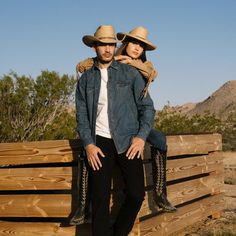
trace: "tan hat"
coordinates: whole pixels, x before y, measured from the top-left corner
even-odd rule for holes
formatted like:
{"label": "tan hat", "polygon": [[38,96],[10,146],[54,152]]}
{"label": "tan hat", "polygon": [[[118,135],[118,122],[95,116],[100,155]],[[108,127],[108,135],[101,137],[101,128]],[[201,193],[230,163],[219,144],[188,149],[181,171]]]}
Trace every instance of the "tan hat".
{"label": "tan hat", "polygon": [[148,30],[144,27],[140,26],[135,28],[128,33],[117,33],[117,38],[122,41],[125,40],[126,37],[133,38],[146,44],[145,50],[152,50],[156,49],[156,46],[151,43],[147,38],[148,34]]}
{"label": "tan hat", "polygon": [[94,36],[89,35],[85,35],[82,39],[84,43],[85,44],[90,47],[93,47],[95,42],[108,43],[117,43],[117,41],[114,28],[110,25],[102,25],[100,26],[99,26],[94,34]]}

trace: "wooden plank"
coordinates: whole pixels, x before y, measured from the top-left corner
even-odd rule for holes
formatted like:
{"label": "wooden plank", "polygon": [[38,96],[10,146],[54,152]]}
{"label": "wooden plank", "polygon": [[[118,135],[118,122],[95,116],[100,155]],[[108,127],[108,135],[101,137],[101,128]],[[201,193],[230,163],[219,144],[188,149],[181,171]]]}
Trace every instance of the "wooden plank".
{"label": "wooden plank", "polygon": [[[0,190],[39,190],[52,189],[56,190],[63,189],[71,189],[71,185],[72,167],[50,167],[45,168],[22,168],[2,169],[0,172]],[[188,158],[184,158],[176,160],[169,160],[167,163],[167,179],[168,181],[191,176],[204,173],[208,173],[212,171],[219,170],[223,168],[222,161],[222,157],[220,152],[214,152],[207,155]],[[146,174],[146,184],[148,185],[152,184],[152,175],[151,164],[145,164]]]}
{"label": "wooden plank", "polygon": [[209,173],[214,171],[218,171],[222,172],[223,170],[223,157],[221,152],[212,152],[207,155],[191,157],[192,158],[185,158],[168,160],[167,163],[167,173],[166,171],[168,181],[184,178],[196,175]]}
{"label": "wooden plank", "polygon": [[[223,171],[223,157],[221,152],[212,152],[207,155],[195,156],[189,158],[185,157],[177,159],[171,159],[167,161],[167,168],[166,173],[167,181],[171,181],[196,175],[204,174],[209,173],[215,171]],[[146,186],[151,185],[153,184],[152,169],[152,163],[150,162],[144,164],[145,176],[145,184]]]}
{"label": "wooden plank", "polygon": [[78,153],[81,147],[81,142],[78,140],[51,140],[47,141],[28,142],[18,143],[0,143],[0,166],[15,165],[30,164],[41,163],[70,162],[77,158]]}
{"label": "wooden plank", "polygon": [[184,155],[193,154],[206,154],[209,152],[222,150],[222,138],[220,134],[202,134],[200,135],[183,135],[167,136],[168,151],[167,155],[170,156]]}
{"label": "wooden plank", "polygon": [[46,190],[50,189],[54,190],[71,189],[72,173],[72,167],[49,167],[47,168],[23,168],[1,169],[0,172],[0,190]]}
{"label": "wooden plank", "polygon": [[29,195],[25,195],[0,195],[0,217],[68,217],[71,212],[71,194],[47,194]]}
{"label": "wooden plank", "polygon": [[[47,222],[43,223],[37,222],[18,222],[0,221],[0,236],[2,235],[6,236],[8,235],[27,236],[39,236],[37,235],[44,236],[91,236],[91,224],[86,224],[78,226],[67,226],[65,227],[61,226],[61,223],[55,223]],[[129,234],[128,236],[140,236],[140,224],[138,219],[137,219],[132,230]]]}
{"label": "wooden plank", "polygon": [[194,223],[207,217],[212,215],[217,212],[222,211],[224,208],[223,194],[219,194],[217,195],[211,196],[191,204],[180,207],[176,213],[168,214],[170,213],[165,213],[140,222],[141,234],[143,236],[153,236],[160,235],[166,236]]}
{"label": "wooden plank", "polygon": [[34,222],[35,223],[27,222],[10,222],[0,221],[0,236],[5,236],[9,235],[9,236],[13,235],[22,236],[70,236],[90,236],[90,234],[81,234],[80,231],[77,235],[76,233],[76,228],[75,226],[67,227],[60,227],[60,223],[50,223],[46,222],[42,223]]}
{"label": "wooden plank", "polygon": [[[71,212],[71,204],[72,199],[70,194],[31,194],[27,195],[21,194],[12,195],[0,195],[0,217],[23,217],[21,216],[30,217],[67,217]],[[168,197],[171,202],[175,205],[177,205],[191,200],[208,194],[215,194],[220,192],[222,188],[223,183],[221,183],[222,179],[222,175],[218,174],[213,175],[205,177],[198,179],[187,181],[180,183],[168,186]],[[152,195],[151,190],[147,195],[143,204],[142,209],[140,213],[140,217],[151,213],[155,212],[152,203]],[[118,204],[120,203],[119,198],[112,198],[118,200]],[[114,206],[116,203],[114,201]]]}
{"label": "wooden plank", "polygon": [[[223,208],[222,195],[215,195],[186,206],[179,208],[177,212],[172,214],[165,213],[147,220],[140,222],[139,227],[141,228],[141,235],[145,236],[153,236],[157,234],[160,235],[168,235],[189,225],[195,222],[213,214],[218,211],[221,211]],[[89,230],[90,225],[86,225],[82,227],[78,227],[76,235],[75,232],[75,227],[60,227],[60,223],[41,223],[33,222],[35,223],[15,222],[6,222],[2,221],[0,224],[0,235],[13,235],[11,234],[26,236],[24,235],[31,236],[39,235],[52,236],[62,236],[60,235],[69,236],[73,235],[80,236],[88,236],[91,234],[87,234]],[[132,234],[136,231],[132,231],[131,235],[140,235],[140,234]]]}
{"label": "wooden plank", "polygon": [[[168,188],[168,199],[175,205],[188,202],[203,196],[214,195],[205,199],[178,208],[177,213],[171,214],[163,214],[148,220],[141,224],[137,221],[130,236],[134,236],[140,235],[140,226],[143,235],[154,235],[161,232],[166,235],[192,223],[212,212],[211,215],[218,213],[222,208],[222,197],[221,193],[223,184],[222,163],[222,155],[218,151],[222,150],[221,135],[217,134],[206,134],[204,135],[189,135],[167,136],[168,157],[179,156],[184,158],[168,160],[167,165],[167,179],[169,181],[201,174],[210,173],[210,175],[203,177],[169,185]],[[15,165],[36,164],[63,163],[77,161],[77,157],[81,147],[79,140],[55,140],[51,141],[47,141],[20,143],[0,143],[0,167],[5,167],[0,170],[0,190],[71,190],[72,167],[59,167],[5,168],[8,166]],[[65,218],[70,215],[72,206],[72,194],[4,194],[0,195],[0,217],[61,217]],[[38,235],[79,235],[84,236],[91,235],[90,231],[91,227],[89,224],[84,229],[80,227],[60,227],[59,223],[46,223],[0,222],[0,234],[4,235],[11,234],[33,236]],[[152,203],[151,190],[147,194],[139,215],[142,217],[148,214],[157,212]],[[150,146],[146,145],[145,150],[145,158],[150,160]],[[147,172],[147,178],[151,179],[151,171]],[[193,156],[188,159],[188,155]],[[121,200],[119,196],[116,200]]]}
{"label": "wooden plank", "polygon": [[[168,198],[171,203],[176,206],[177,205],[182,204],[187,202],[210,194],[214,195],[223,192],[223,174],[222,172],[220,173],[212,173],[212,174],[208,176],[187,181],[167,186],[167,190],[168,194]],[[157,210],[154,205],[153,202],[153,194],[151,189],[150,191],[146,192],[146,196],[139,214],[141,218],[142,217],[157,212]]]}
{"label": "wooden plank", "polygon": [[[71,195],[57,195],[53,194],[49,195],[40,194],[42,195],[0,195],[0,207],[1,211],[0,216],[4,217],[18,217],[22,216],[31,217],[67,217],[71,210]],[[187,183],[182,183],[174,185],[168,186],[168,197],[171,202],[175,205],[177,205],[196,198],[209,194],[214,194],[221,191],[221,186],[219,182],[220,176],[214,175],[216,176],[206,177],[197,180],[187,181]],[[140,216],[143,216],[155,212],[155,210],[152,204],[152,196],[151,192],[149,192],[143,204]],[[119,200],[121,198],[115,198]],[[118,200],[118,204],[121,202]],[[116,202],[112,204],[116,205]]]}
{"label": "wooden plank", "polygon": [[140,222],[138,216],[135,221],[134,225],[131,232],[127,235],[129,236],[140,236]]}
{"label": "wooden plank", "polygon": [[[38,141],[34,142],[12,143],[0,143],[0,166],[27,164],[44,163],[66,162],[70,162],[77,158],[78,153],[81,147],[81,142],[75,139],[73,140],[60,140]],[[205,154],[212,151],[218,151],[222,149],[221,136],[220,134],[203,134],[201,135],[189,135],[167,136],[168,150],[168,156],[184,155],[191,154]]]}
{"label": "wooden plank", "polygon": [[208,176],[179,183],[168,186],[168,195],[171,202],[175,205],[181,204],[198,198],[209,194],[213,195],[218,194],[223,192],[223,172],[219,173],[214,173]]}

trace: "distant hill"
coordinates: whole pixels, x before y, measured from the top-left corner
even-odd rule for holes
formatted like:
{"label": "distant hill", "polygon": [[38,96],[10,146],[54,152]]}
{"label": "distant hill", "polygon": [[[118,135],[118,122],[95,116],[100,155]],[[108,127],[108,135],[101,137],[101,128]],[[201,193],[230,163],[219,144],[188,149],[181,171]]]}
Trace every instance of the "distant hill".
{"label": "distant hill", "polygon": [[197,103],[196,104],[193,108],[186,112],[185,113],[189,115],[192,115],[197,114],[202,115],[207,112],[212,113],[221,118],[227,118],[230,113],[232,112],[236,112],[236,80],[231,80],[222,85],[222,86],[206,99],[204,101]]}
{"label": "distant hill", "polygon": [[168,112],[173,112],[173,111],[189,115],[191,116],[196,114],[203,115],[208,112],[208,113],[213,114],[213,113],[218,117],[224,119],[228,117],[230,113],[235,112],[236,112],[236,80],[231,80],[222,85],[222,86],[206,99],[204,101],[197,103],[187,103],[183,105],[166,107],[164,109]]}

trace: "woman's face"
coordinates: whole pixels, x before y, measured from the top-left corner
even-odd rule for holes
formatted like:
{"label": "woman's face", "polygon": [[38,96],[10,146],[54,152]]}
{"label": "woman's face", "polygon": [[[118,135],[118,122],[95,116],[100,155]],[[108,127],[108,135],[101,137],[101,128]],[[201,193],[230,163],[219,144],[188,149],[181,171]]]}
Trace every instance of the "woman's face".
{"label": "woman's face", "polygon": [[129,56],[133,59],[139,59],[142,54],[144,50],[144,44],[138,41],[134,40],[129,42],[128,43],[128,44],[126,48],[126,52],[128,56]]}

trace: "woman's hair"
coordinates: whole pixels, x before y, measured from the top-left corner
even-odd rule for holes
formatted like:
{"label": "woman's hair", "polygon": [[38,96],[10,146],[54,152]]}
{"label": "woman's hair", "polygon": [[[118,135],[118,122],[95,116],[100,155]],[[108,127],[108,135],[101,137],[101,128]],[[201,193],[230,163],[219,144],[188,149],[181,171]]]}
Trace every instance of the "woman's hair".
{"label": "woman's hair", "polygon": [[[129,42],[135,41],[131,38],[126,37],[122,42],[122,44],[117,50],[116,55],[125,55],[130,56],[127,53],[126,49]],[[146,55],[145,44],[143,48],[144,49],[142,53],[139,58],[143,62],[147,61]],[[136,41],[138,41],[137,39]]]}

